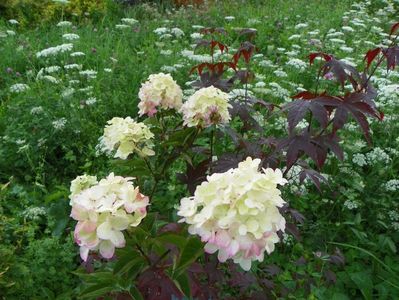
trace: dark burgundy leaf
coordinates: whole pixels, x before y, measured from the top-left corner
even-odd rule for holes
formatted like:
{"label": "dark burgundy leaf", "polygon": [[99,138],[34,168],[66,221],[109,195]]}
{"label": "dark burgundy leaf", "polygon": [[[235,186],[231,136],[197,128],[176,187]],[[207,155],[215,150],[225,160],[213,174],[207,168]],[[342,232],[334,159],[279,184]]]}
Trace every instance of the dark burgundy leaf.
{"label": "dark burgundy leaf", "polygon": [[337,135],[331,134],[326,134],[328,135],[323,135],[316,138],[317,142],[318,140],[319,145],[322,145],[327,149],[331,150],[337,157],[339,159],[342,161],[344,157],[343,151],[341,147],[339,145],[339,140]]}
{"label": "dark burgundy leaf", "polygon": [[251,97],[247,97],[249,98],[247,100],[251,103],[255,105],[259,105],[266,108],[270,111],[273,111],[275,107],[279,107],[278,105],[264,101],[264,100]]}
{"label": "dark burgundy leaf", "polygon": [[275,286],[274,282],[268,279],[262,279],[260,282],[268,289],[273,290]]}
{"label": "dark burgundy leaf", "polygon": [[295,237],[296,240],[300,241],[301,239],[301,237],[300,232],[298,228],[295,224],[291,223],[287,223],[286,226],[286,232],[287,232],[291,234]]}
{"label": "dark burgundy leaf", "polygon": [[352,66],[340,60],[338,60],[333,57],[331,57],[331,59],[326,62],[322,67],[323,75],[325,75],[330,72],[333,74],[342,87],[343,88],[346,80],[349,80],[352,84],[353,85],[357,86],[357,82],[353,78],[360,79],[361,77],[358,71]]}
{"label": "dark burgundy leaf", "polygon": [[300,182],[302,182],[306,179],[304,178],[309,178],[317,188],[321,193],[321,191],[320,181],[323,181],[327,183],[327,182],[326,178],[316,171],[311,169],[302,169],[302,171],[300,173]]}
{"label": "dark burgundy leaf", "polygon": [[328,61],[332,59],[332,56],[328,54],[322,52],[318,52],[316,53],[312,53],[309,55],[309,59],[310,65],[312,65],[316,57],[321,57],[326,61]]}
{"label": "dark burgundy leaf", "polygon": [[239,31],[239,36],[243,36],[249,40],[253,40],[255,37],[257,33],[257,30],[252,28],[244,28]]}
{"label": "dark burgundy leaf", "polygon": [[277,150],[279,150],[287,148],[287,156],[286,154],[287,162],[287,170],[289,170],[296,161],[304,154],[308,155],[315,163],[318,163],[317,147],[319,147],[318,143],[310,137],[308,132],[304,131],[302,134],[292,135],[290,137],[282,139],[277,146]]}
{"label": "dark burgundy leaf", "polygon": [[293,218],[296,221],[302,224],[304,223],[305,217],[300,213],[296,210],[291,208],[288,209],[288,210],[290,214]]}
{"label": "dark burgundy leaf", "polygon": [[195,190],[197,185],[204,181],[206,178],[206,173],[208,170],[209,165],[210,161],[208,158],[200,163],[196,166],[192,166],[188,163],[186,163],[187,169],[186,174],[178,174],[178,179],[182,181],[183,183],[187,184],[189,190],[191,194],[193,194]]}
{"label": "dark burgundy leaf", "polygon": [[243,57],[245,62],[248,63],[249,63],[250,60],[256,49],[255,45],[248,41],[244,42],[243,42],[240,47],[234,55],[233,57],[233,61],[236,65],[241,56],[242,57]]}
{"label": "dark burgundy leaf", "polygon": [[265,271],[271,276],[273,276],[281,274],[282,271],[281,270],[277,265],[272,265],[274,264],[266,266]]}
{"label": "dark burgundy leaf", "polygon": [[367,68],[369,68],[370,64],[374,61],[375,57],[380,53],[382,49],[380,48],[376,48],[372,50],[369,50],[365,56],[364,60],[367,60]]}
{"label": "dark burgundy leaf", "polygon": [[308,111],[312,112],[312,114],[324,129],[328,123],[328,113],[325,107],[317,101],[317,98],[311,99],[297,99],[298,94],[293,102],[287,104],[283,107],[283,111],[288,111],[288,116],[289,132],[292,132],[293,130],[298,124],[305,116]]}
{"label": "dark burgundy leaf", "polygon": [[334,253],[334,254],[329,257],[330,262],[336,265],[341,265],[341,266],[345,264],[345,259],[343,255],[339,249],[337,247]]}
{"label": "dark burgundy leaf", "polygon": [[295,260],[295,265],[298,266],[302,266],[306,265],[307,261],[306,260],[302,255],[296,262]]}
{"label": "dark burgundy leaf", "polygon": [[153,267],[148,269],[139,276],[138,281],[138,288],[141,293],[145,299],[149,300],[170,299],[173,295],[176,297],[183,297],[183,295],[173,282],[165,273],[163,269]]}
{"label": "dark burgundy leaf", "polygon": [[335,284],[337,279],[336,275],[335,274],[335,273],[330,270],[325,270],[324,272],[324,276],[327,282],[331,284]]}
{"label": "dark burgundy leaf", "polygon": [[387,48],[386,48],[382,50],[383,55],[386,57],[387,63],[387,68],[388,70],[391,69],[393,70],[399,62],[399,46],[395,46]]}
{"label": "dark burgundy leaf", "polygon": [[182,227],[181,224],[177,223],[169,223],[159,229],[159,233],[173,232],[177,233],[181,231]]}
{"label": "dark burgundy leaf", "polygon": [[212,170],[217,173],[221,173],[226,171],[232,168],[236,168],[237,167],[239,162],[240,162],[244,159],[243,155],[240,154],[226,153],[219,157],[217,161],[215,161],[212,165]]}
{"label": "dark burgundy leaf", "polygon": [[396,23],[392,25],[390,33],[391,36],[396,33],[396,32],[399,28],[399,23]]}
{"label": "dark burgundy leaf", "polygon": [[360,92],[347,93],[344,97],[330,97],[317,100],[324,105],[331,106],[337,108],[336,109],[333,121],[333,128],[334,132],[343,127],[343,126],[347,121],[349,112],[353,116],[355,120],[359,123],[368,142],[371,143],[369,132],[369,128],[366,116],[367,115],[374,117],[381,120],[383,116],[380,111],[378,111],[375,105],[369,97],[370,96],[368,93]]}

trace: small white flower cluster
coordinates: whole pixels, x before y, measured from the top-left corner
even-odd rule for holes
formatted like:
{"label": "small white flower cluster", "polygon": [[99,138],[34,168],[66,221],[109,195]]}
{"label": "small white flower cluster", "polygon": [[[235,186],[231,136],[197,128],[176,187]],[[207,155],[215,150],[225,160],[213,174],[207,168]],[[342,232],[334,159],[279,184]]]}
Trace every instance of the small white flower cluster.
{"label": "small white flower cluster", "polygon": [[231,118],[228,109],[232,107],[229,103],[229,95],[214,86],[209,86],[211,87],[203,88],[197,91],[185,102],[181,108],[183,115],[184,124],[190,127],[198,126],[203,127],[207,127],[213,124],[223,124],[229,122]]}
{"label": "small white flower cluster", "polygon": [[280,170],[264,169],[261,173],[258,169],[261,159],[252,160],[249,156],[245,161],[241,162],[236,169],[231,169],[224,173],[215,173],[207,177],[207,180],[197,187],[193,197],[183,198],[178,211],[178,215],[184,218],[179,221],[189,223],[189,234],[199,235],[202,241],[206,242],[205,251],[212,254],[218,251],[218,258],[222,263],[229,259],[233,259],[235,263],[239,263],[244,270],[249,270],[253,260],[263,261],[265,251],[269,254],[274,251],[275,243],[280,242],[276,231],[285,231],[285,219],[280,213],[278,208],[283,206],[284,202],[280,196],[281,192],[277,187],[286,183]]}
{"label": "small white flower cluster", "polygon": [[345,201],[344,204],[345,207],[350,210],[357,209],[359,207],[359,203],[356,201],[348,199],[348,200]]}
{"label": "small white flower cluster", "polygon": [[19,83],[15,84],[14,83],[11,87],[10,85],[10,91],[13,93],[19,93],[29,90],[30,88],[27,84]]}
{"label": "small white flower cluster", "polygon": [[40,220],[43,215],[44,217],[47,213],[45,208],[43,207],[30,207],[28,208],[22,212],[22,215],[27,219],[29,219],[35,221]]}
{"label": "small white flower cluster", "polygon": [[360,153],[357,153],[353,155],[352,162],[357,165],[361,167],[366,166],[367,164],[366,156],[365,155]]}
{"label": "small white flower cluster", "polygon": [[65,129],[64,128],[67,122],[67,119],[63,117],[59,119],[52,122],[52,124],[54,128],[54,129],[59,130]]}
{"label": "small white flower cluster", "polygon": [[170,74],[159,73],[150,75],[147,81],[143,83],[139,91],[140,104],[138,104],[139,110],[139,114],[142,115],[146,114],[149,116],[153,116],[157,111],[157,109],[179,109],[182,105],[182,100],[183,94],[181,89],[179,85],[175,82]]}
{"label": "small white flower cluster", "polygon": [[151,140],[154,136],[147,126],[143,123],[138,123],[129,117],[123,118],[115,117],[108,121],[108,125],[105,127],[103,136],[100,139],[99,148],[106,153],[111,154],[116,150],[116,151],[113,157],[117,158],[126,159],[130,154],[135,153],[142,157],[151,156],[155,154],[153,150],[152,151],[153,144]]}
{"label": "small white flower cluster", "polygon": [[309,65],[300,59],[296,58],[292,58],[285,64],[288,66],[290,66],[294,68],[300,70],[298,71],[303,72],[308,66]]}
{"label": "small white flower cluster", "polygon": [[80,36],[76,34],[70,33],[66,33],[65,35],[64,33],[62,37],[67,40],[70,41],[76,40],[80,39]]}
{"label": "small white flower cluster", "polygon": [[149,203],[149,198],[141,194],[138,187],[134,187],[131,181],[134,178],[127,178],[116,176],[112,173],[98,183],[96,176],[81,175],[71,182],[70,206],[72,206],[71,217],[78,221],[74,233],[75,241],[80,247],[80,256],[86,262],[90,250],[99,250],[100,254],[105,258],[111,258],[114,254],[115,248],[120,248],[125,246],[125,239],[122,231],[130,227],[136,227],[146,215],[146,208]]}
{"label": "small white flower cluster", "polygon": [[183,37],[185,35],[183,31],[179,28],[175,27],[175,28],[159,27],[160,28],[156,28],[153,32],[158,35],[160,39],[163,39],[172,38],[173,36],[177,38]]}
{"label": "small white flower cluster", "polygon": [[375,147],[375,148],[366,154],[367,159],[370,163],[371,164],[381,163],[387,165],[391,162],[391,158],[389,156],[384,150],[379,147]]}
{"label": "small white flower cluster", "polygon": [[45,49],[36,53],[36,56],[37,58],[54,56],[58,55],[60,53],[64,53],[72,50],[73,48],[73,44],[69,43],[67,44],[63,44]]}
{"label": "small white flower cluster", "polygon": [[390,191],[394,192],[399,190],[399,180],[397,179],[392,179],[385,183],[385,189],[386,191]]}

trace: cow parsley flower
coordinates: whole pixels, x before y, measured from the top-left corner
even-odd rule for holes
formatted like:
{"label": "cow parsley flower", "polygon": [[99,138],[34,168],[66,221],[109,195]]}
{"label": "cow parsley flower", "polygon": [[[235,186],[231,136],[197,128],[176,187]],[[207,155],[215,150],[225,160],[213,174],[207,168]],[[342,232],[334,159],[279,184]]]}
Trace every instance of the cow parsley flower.
{"label": "cow parsley flower", "polygon": [[384,185],[386,190],[389,191],[395,192],[395,191],[399,190],[399,180],[397,179],[392,179],[385,183],[385,185]]}
{"label": "cow parsley flower", "polygon": [[81,52],[74,52],[69,55],[72,57],[81,57],[87,55],[85,53]]}
{"label": "cow parsley flower", "polygon": [[231,118],[228,109],[232,107],[229,103],[229,98],[228,94],[213,86],[200,89],[193,94],[182,106],[181,111],[183,114],[184,124],[190,127],[196,126],[207,127],[215,123],[215,125],[229,122]]}
{"label": "cow parsley flower", "polygon": [[12,84],[14,85],[10,86],[10,91],[14,93],[20,93],[30,89],[31,88],[27,85],[22,83],[18,83],[16,84]]}
{"label": "cow parsley flower", "polygon": [[285,219],[280,213],[278,208],[283,206],[284,201],[280,196],[281,192],[276,185],[283,185],[287,182],[282,176],[281,170],[264,169],[257,171],[261,160],[248,158],[242,162],[235,169],[231,169],[224,173],[216,173],[207,177],[207,181],[198,186],[193,197],[182,199],[177,214],[183,218],[179,221],[189,224],[189,234],[199,235],[202,241],[206,242],[205,251],[212,254],[218,251],[218,260],[224,262],[228,259],[232,259],[245,270],[249,270],[253,260],[263,261],[265,251],[269,254],[274,251],[275,245],[280,240],[276,232],[285,230]]}
{"label": "cow parsley flower", "polygon": [[45,49],[36,53],[36,56],[39,58],[44,57],[55,56],[60,53],[64,53],[72,50],[73,48],[73,44],[69,43],[70,44],[63,44]]}
{"label": "cow parsley flower", "polygon": [[121,248],[125,246],[125,239],[122,231],[130,227],[136,227],[146,215],[146,208],[149,203],[148,197],[141,194],[138,187],[134,187],[133,183],[131,182],[133,178],[126,178],[110,173],[108,177],[97,182],[97,178],[94,176],[83,175],[76,178],[71,184],[70,205],[72,206],[71,217],[78,221],[74,233],[75,241],[80,247],[80,256],[86,262],[89,251],[99,251],[104,258],[111,258],[114,254],[115,248]]}
{"label": "cow parsley flower", "polygon": [[73,24],[69,21],[62,21],[60,22],[55,26],[60,27],[71,27],[72,25]]}
{"label": "cow parsley flower", "polygon": [[59,130],[63,130],[67,122],[67,119],[63,117],[59,119],[52,122],[52,124],[54,128],[54,129]]}
{"label": "cow parsley flower", "polygon": [[123,23],[131,25],[133,25],[139,22],[138,21],[138,20],[131,18],[123,18],[121,19],[122,23]]}
{"label": "cow parsley flower", "polygon": [[115,117],[108,121],[102,137],[100,137],[100,143],[99,145],[100,149],[107,153],[112,154],[116,149],[116,153],[112,156],[116,158],[126,159],[130,154],[135,153],[142,157],[155,155],[152,149],[154,143],[150,140],[155,136],[153,134],[145,124],[136,122],[129,117],[123,118]]}
{"label": "cow parsley flower", "polygon": [[159,73],[150,75],[147,81],[143,83],[140,89],[139,94],[140,103],[138,104],[139,112],[141,116],[145,114],[152,116],[156,113],[158,108],[165,109],[179,109],[182,105],[182,100],[183,94],[181,89],[179,85],[173,79],[170,74]]}
{"label": "cow parsley flower", "polygon": [[183,36],[185,35],[183,31],[179,28],[176,27],[171,29],[171,33],[178,38]]}
{"label": "cow parsley flower", "polygon": [[80,36],[76,34],[70,33],[66,33],[65,35],[64,33],[62,37],[67,40],[71,41],[80,39]]}
{"label": "cow parsley flower", "polygon": [[300,59],[295,58],[291,58],[286,64],[287,65],[295,68],[302,72],[303,71],[308,67],[307,63],[306,63]]}

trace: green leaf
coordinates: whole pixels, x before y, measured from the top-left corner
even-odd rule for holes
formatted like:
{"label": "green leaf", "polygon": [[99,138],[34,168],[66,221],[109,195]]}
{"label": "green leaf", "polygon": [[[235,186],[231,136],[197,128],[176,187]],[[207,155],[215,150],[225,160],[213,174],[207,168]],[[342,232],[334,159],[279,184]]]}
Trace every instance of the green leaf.
{"label": "green leaf", "polygon": [[171,233],[165,233],[167,234],[163,234],[157,237],[156,240],[160,241],[163,244],[173,244],[177,246],[180,250],[183,250],[187,243],[187,239],[179,235]]}
{"label": "green leaf", "polygon": [[189,265],[196,261],[196,260],[203,252],[203,245],[201,241],[199,239],[195,238],[190,238],[186,245],[182,251],[179,259],[177,265],[174,275],[178,277],[179,276],[184,272]]}
{"label": "green leaf", "polygon": [[147,176],[151,175],[151,174],[144,160],[139,158],[132,158],[134,159],[120,160],[113,160],[112,159],[111,164],[113,168],[118,168],[119,174],[124,175],[135,174],[135,176]]}
{"label": "green leaf", "polygon": [[365,272],[357,272],[355,273],[350,273],[349,275],[351,279],[356,285],[359,289],[363,295],[365,299],[370,300],[368,299],[372,299],[372,295],[373,283],[369,274]]}
{"label": "green leaf", "polygon": [[144,298],[143,298],[141,293],[140,292],[136,287],[132,285],[129,290],[129,294],[131,295],[134,300],[144,300]]}
{"label": "green leaf", "polygon": [[90,298],[95,299],[101,296],[114,290],[113,286],[105,286],[105,284],[104,283],[100,283],[95,285],[90,286],[81,292],[79,298],[85,299],[86,298]]}
{"label": "green leaf", "polygon": [[350,300],[350,298],[344,294],[337,292],[335,292],[332,296],[331,300]]}
{"label": "green leaf", "polygon": [[131,252],[124,255],[118,258],[118,260],[114,266],[113,271],[114,274],[123,274],[130,270],[130,268],[131,268],[135,266],[142,261],[142,258],[140,254],[136,251],[131,251]]}
{"label": "green leaf", "polygon": [[399,276],[387,265],[381,260],[372,253],[369,251],[359,247],[344,243],[332,242],[328,242],[328,243],[336,245],[350,248],[358,250],[368,255],[378,262],[380,264],[389,272],[395,277],[399,279]]}
{"label": "green leaf", "polygon": [[188,127],[181,130],[176,131],[171,134],[170,135],[168,139],[168,140],[163,143],[166,146],[181,146],[185,144],[191,136],[195,133],[196,129],[193,127]]}
{"label": "green leaf", "polygon": [[191,297],[191,292],[189,278],[187,274],[185,273],[183,273],[174,280],[175,283],[184,294],[187,297]]}

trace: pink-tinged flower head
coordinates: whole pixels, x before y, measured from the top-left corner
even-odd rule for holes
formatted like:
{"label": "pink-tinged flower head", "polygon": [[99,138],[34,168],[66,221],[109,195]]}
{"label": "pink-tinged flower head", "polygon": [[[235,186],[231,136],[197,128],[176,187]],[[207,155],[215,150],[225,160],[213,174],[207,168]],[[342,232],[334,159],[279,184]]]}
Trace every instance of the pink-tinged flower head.
{"label": "pink-tinged flower head", "polygon": [[78,221],[74,233],[75,242],[80,246],[80,254],[82,259],[86,261],[90,250],[98,250],[104,258],[111,258],[114,254],[115,248],[121,248],[125,246],[125,239],[122,231],[131,226],[136,227],[146,215],[149,202],[148,197],[140,193],[138,187],[134,187],[131,181],[134,178],[128,178],[116,176],[112,172],[107,178],[97,181],[96,177],[85,175],[77,177],[71,184],[70,206],[72,206],[71,217]]}
{"label": "pink-tinged flower head", "polygon": [[181,89],[179,85],[175,82],[170,74],[159,73],[150,75],[147,81],[143,83],[140,89],[139,94],[140,103],[138,104],[139,112],[140,116],[146,114],[151,117],[161,109],[180,109],[182,102],[182,98],[183,94]]}
{"label": "pink-tinged flower head", "polygon": [[203,88],[195,92],[183,105],[181,109],[183,116],[184,124],[190,127],[196,126],[207,127],[213,125],[228,123],[231,118],[228,109],[232,107],[229,103],[229,98],[228,94],[215,87],[211,86],[209,87]]}
{"label": "pink-tinged flower head", "polygon": [[258,171],[260,160],[248,158],[235,169],[231,169],[224,173],[216,173],[208,176],[207,180],[197,187],[193,197],[183,198],[177,214],[182,217],[181,222],[185,222],[190,225],[188,230],[190,234],[199,235],[205,244],[205,252],[210,253],[218,252],[218,258],[222,263],[231,258],[235,263],[239,263],[244,270],[249,270],[253,260],[263,261],[265,252],[269,254],[274,250],[274,244],[280,241],[277,232],[285,230],[285,220],[278,210],[285,204],[284,200],[280,197],[281,193],[277,186],[287,183],[279,169],[273,170],[269,168]]}

